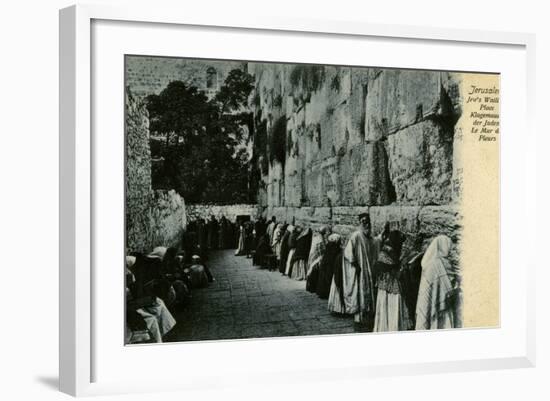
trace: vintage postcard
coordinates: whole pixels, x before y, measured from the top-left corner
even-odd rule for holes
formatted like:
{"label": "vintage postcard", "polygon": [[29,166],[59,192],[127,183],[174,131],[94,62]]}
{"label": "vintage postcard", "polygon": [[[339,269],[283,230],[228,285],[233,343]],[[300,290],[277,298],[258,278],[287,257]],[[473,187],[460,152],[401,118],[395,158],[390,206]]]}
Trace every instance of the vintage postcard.
{"label": "vintage postcard", "polygon": [[126,55],[125,59],[126,277],[126,344],[448,329],[499,327],[500,319],[499,299],[500,191],[499,74],[336,65],[278,63],[237,60],[217,60]]}

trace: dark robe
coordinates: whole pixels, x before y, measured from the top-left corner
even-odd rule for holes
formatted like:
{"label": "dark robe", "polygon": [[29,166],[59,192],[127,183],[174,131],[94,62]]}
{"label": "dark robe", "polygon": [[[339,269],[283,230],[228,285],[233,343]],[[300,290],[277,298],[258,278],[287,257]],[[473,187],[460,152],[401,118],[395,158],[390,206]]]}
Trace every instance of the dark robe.
{"label": "dark robe", "polygon": [[254,225],[258,238],[259,238],[263,237],[266,233],[266,228],[267,226],[264,220],[262,219],[257,220]]}
{"label": "dark robe", "polygon": [[208,238],[208,245],[209,249],[216,249],[218,246],[217,240],[218,238],[218,224],[217,219],[213,218],[208,221],[208,228],[207,232]]}
{"label": "dark robe", "polygon": [[220,221],[218,235],[218,243],[219,249],[227,249],[229,241],[228,240],[228,221],[223,216]]}
{"label": "dark robe", "polygon": [[245,253],[247,256],[251,254],[251,251],[255,249],[256,245],[256,239],[255,239],[253,231],[254,231],[254,227],[252,222],[246,222],[244,226]]}
{"label": "dark robe", "polygon": [[145,295],[145,285],[151,281],[163,278],[162,271],[162,263],[160,259],[156,258],[151,258],[141,255],[137,255],[135,263],[130,270],[133,274],[135,278],[134,289],[135,297],[138,298]]}
{"label": "dark robe", "polygon": [[284,274],[286,269],[286,264],[288,256],[290,250],[289,245],[289,239],[291,234],[289,231],[285,231],[285,232],[281,240],[281,246],[280,257],[279,270],[281,274]]}
{"label": "dark robe", "polygon": [[399,279],[402,295],[409,312],[409,317],[412,323],[412,327],[415,327],[416,316],[416,308],[421,277],[422,269],[421,263],[424,253],[417,253],[408,256],[406,260],[407,261],[399,273]]}
{"label": "dark robe", "polygon": [[196,252],[198,243],[198,237],[197,232],[189,231],[189,226],[185,232],[184,232],[182,240],[182,244],[181,248],[185,253],[185,257],[184,262],[186,263],[190,262],[192,255]]}
{"label": "dark robe", "polygon": [[318,276],[316,292],[321,299],[326,299],[329,297],[331,284],[334,277],[336,287],[339,289],[340,294],[342,294],[343,271],[342,268],[342,250],[339,242],[328,242],[322,259],[319,268],[319,276]]}
{"label": "dark robe", "polygon": [[[204,222],[205,221],[200,221],[197,225],[197,243],[199,251],[199,255],[203,261],[207,259],[208,240],[207,227]],[[188,257],[191,258],[192,254]],[[190,262],[190,259],[187,261]]]}
{"label": "dark robe", "polygon": [[260,237],[260,238],[256,247],[253,259],[253,265],[257,265],[263,267],[268,267],[265,264],[265,255],[273,253],[269,244],[269,239],[267,235]]}

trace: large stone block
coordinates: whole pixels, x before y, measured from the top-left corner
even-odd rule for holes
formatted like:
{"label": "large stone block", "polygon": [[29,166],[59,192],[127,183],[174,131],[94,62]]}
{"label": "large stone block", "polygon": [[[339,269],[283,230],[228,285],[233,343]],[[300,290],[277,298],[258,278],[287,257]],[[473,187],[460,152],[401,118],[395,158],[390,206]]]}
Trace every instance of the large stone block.
{"label": "large stone block", "polygon": [[448,204],[451,198],[452,160],[453,134],[431,121],[425,121],[406,128],[388,137],[387,143],[388,163],[389,174],[396,194],[396,202],[403,204],[416,204],[420,205],[435,204]]}
{"label": "large stone block", "polygon": [[369,208],[373,233],[381,233],[387,221],[390,223],[390,229],[396,229],[406,233],[416,233],[419,229],[419,213],[421,208],[417,206],[374,206]]}
{"label": "large stone block", "polygon": [[388,159],[385,146],[381,141],[370,143],[365,142],[350,149],[347,155],[350,160],[350,169],[346,172],[347,178],[351,181],[352,185],[350,190],[351,194],[351,201],[347,204],[360,205],[384,205],[392,203],[395,199],[395,193],[389,176],[388,165]]}
{"label": "large stone block", "polygon": [[352,206],[354,207],[342,206],[337,207],[332,207],[332,214],[333,212],[332,219],[334,224],[341,225],[346,225],[357,226],[359,223],[358,216],[362,213],[368,213],[369,208],[365,206],[364,207]]}
{"label": "large stone block", "polygon": [[168,246],[179,247],[182,233],[185,229],[187,222],[187,218],[185,204],[182,197],[173,190],[168,191],[155,191],[154,196],[154,201],[151,209],[150,216],[151,237],[150,239],[149,250],[156,246]]}
{"label": "large stone block", "polygon": [[441,81],[440,72],[436,71],[392,70],[385,69],[372,72],[368,85],[368,91],[366,99],[366,122],[365,131],[367,140],[379,140],[388,134],[401,129],[420,120],[424,117],[438,111],[441,92]]}
{"label": "large stone block", "polygon": [[427,237],[434,237],[441,234],[448,235],[454,242],[460,239],[462,223],[462,216],[459,205],[446,205],[444,206],[425,206],[421,208],[419,215],[419,232]]}
{"label": "large stone block", "polygon": [[328,207],[314,207],[314,212],[312,216],[312,221],[316,222],[317,223],[325,224],[332,221],[332,208]]}
{"label": "large stone block", "polygon": [[460,239],[462,223],[462,216],[458,205],[447,205],[445,206],[426,206],[421,208],[419,215],[419,233],[429,239],[441,234],[449,236],[455,242]]}

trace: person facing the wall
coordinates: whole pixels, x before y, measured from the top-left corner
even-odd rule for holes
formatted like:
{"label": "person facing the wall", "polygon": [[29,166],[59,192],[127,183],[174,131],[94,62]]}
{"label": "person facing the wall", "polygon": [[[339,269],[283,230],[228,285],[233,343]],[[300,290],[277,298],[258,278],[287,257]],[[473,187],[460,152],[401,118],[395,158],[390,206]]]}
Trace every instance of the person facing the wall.
{"label": "person facing the wall", "polygon": [[381,236],[373,238],[371,234],[371,222],[369,213],[360,213],[359,218],[360,224],[355,232],[351,234],[343,253],[343,290],[346,313],[354,314],[354,319],[357,331],[372,331],[374,324],[375,306],[375,284],[373,274],[373,266],[378,256],[378,252],[380,248]]}
{"label": "person facing the wall", "polygon": [[450,238],[444,235],[438,235],[429,245],[422,259],[422,271],[416,309],[416,330],[444,329],[449,328],[461,327],[461,317],[459,312],[461,304],[460,275],[458,268],[454,267],[449,259],[452,242]]}
{"label": "person facing the wall", "polygon": [[412,325],[409,316],[409,312],[403,296],[399,279],[400,269],[400,261],[402,246],[404,240],[404,236],[399,230],[393,230],[384,240],[377,260],[375,264],[375,269],[377,273],[376,285],[377,289],[376,308],[374,327],[374,332],[395,331],[406,330],[410,329]]}

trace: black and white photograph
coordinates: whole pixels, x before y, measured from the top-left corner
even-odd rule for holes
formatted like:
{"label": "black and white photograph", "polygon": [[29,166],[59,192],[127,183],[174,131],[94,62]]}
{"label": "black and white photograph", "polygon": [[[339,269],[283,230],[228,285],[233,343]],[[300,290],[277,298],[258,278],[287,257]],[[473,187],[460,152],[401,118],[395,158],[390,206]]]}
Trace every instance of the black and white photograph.
{"label": "black and white photograph", "polygon": [[[499,74],[369,67],[125,55],[125,114],[126,245],[125,266],[126,344],[353,334],[498,326],[499,104]],[[472,174],[471,163],[484,167],[486,175]],[[486,207],[481,217],[475,205],[481,197]]]}

